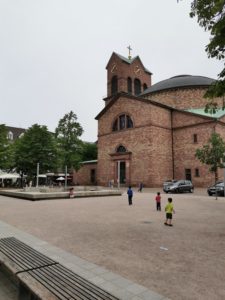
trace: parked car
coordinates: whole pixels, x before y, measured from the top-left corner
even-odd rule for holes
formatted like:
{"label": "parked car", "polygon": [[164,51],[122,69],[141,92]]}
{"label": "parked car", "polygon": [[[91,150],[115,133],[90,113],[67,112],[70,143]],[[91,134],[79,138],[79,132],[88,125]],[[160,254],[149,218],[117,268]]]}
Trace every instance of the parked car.
{"label": "parked car", "polygon": [[173,185],[176,181],[177,183],[177,180],[166,180],[165,182],[164,180],[163,187],[164,192],[166,188],[168,186],[169,186]]}
{"label": "parked car", "polygon": [[164,187],[163,188],[164,192],[169,193],[177,193],[188,192],[192,193],[194,189],[192,182],[188,180],[179,180],[169,185],[167,185]]}
{"label": "parked car", "polygon": [[207,192],[209,196],[215,195],[220,196],[224,196],[224,182],[217,182],[217,183],[209,187],[208,186]]}

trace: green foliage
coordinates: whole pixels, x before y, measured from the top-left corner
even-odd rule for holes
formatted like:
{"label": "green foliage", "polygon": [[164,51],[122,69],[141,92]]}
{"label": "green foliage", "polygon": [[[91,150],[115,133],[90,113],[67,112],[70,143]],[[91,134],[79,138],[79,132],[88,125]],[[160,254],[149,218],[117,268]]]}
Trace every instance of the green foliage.
{"label": "green foliage", "polygon": [[61,165],[63,169],[66,165],[68,169],[74,169],[72,168],[79,169],[79,163],[82,159],[82,143],[79,137],[83,134],[83,129],[79,123],[77,122],[77,118],[76,114],[71,111],[63,117],[59,122],[55,132],[55,135],[57,139],[57,144],[59,148]]}
{"label": "green foliage", "polygon": [[13,150],[13,146],[9,141],[7,138],[7,129],[5,125],[4,124],[0,124],[0,169],[7,171],[11,169],[13,165],[13,157],[14,155]]}
{"label": "green foliage", "polygon": [[225,143],[221,137],[218,133],[212,133],[212,134],[208,142],[208,144],[204,145],[201,149],[197,149],[196,152],[195,156],[204,164],[208,165],[209,167],[210,172],[214,173],[215,175],[215,183],[218,179],[218,175],[217,172],[218,168],[223,168],[223,164],[225,151]]}
{"label": "green foliage", "polygon": [[22,137],[15,141],[15,163],[17,171],[27,175],[31,177],[36,174],[37,166],[38,162],[40,166],[40,173],[45,173],[54,170],[57,166],[57,151],[55,139],[53,134],[49,132],[46,126],[42,126],[35,124],[27,130]]}
{"label": "green foliage", "polygon": [[82,161],[95,160],[97,159],[97,144],[95,143],[86,142],[82,142]]}
{"label": "green foliage", "polygon": [[[191,5],[191,9],[190,16],[193,17],[197,16],[197,20],[200,26],[205,28],[205,30],[209,31],[211,36],[209,44],[206,47],[206,51],[209,57],[218,59],[224,61],[225,54],[225,4],[224,0],[194,0]],[[216,97],[224,97],[225,93],[225,68],[223,68],[221,72],[218,75],[218,80],[213,83],[205,94],[205,98],[208,98],[212,99]],[[218,104],[214,101],[209,101],[206,107],[206,111],[214,113],[218,108]],[[225,105],[223,102],[223,109]],[[224,63],[223,61],[223,67]]]}

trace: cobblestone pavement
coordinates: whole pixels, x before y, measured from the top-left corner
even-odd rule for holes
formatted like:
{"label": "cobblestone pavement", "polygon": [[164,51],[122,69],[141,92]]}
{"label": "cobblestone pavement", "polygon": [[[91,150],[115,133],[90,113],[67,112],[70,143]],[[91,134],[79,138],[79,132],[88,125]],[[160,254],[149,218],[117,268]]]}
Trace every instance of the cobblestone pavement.
{"label": "cobblestone pavement", "polygon": [[3,300],[16,300],[17,298],[17,288],[10,280],[7,276],[0,271],[0,299]]}

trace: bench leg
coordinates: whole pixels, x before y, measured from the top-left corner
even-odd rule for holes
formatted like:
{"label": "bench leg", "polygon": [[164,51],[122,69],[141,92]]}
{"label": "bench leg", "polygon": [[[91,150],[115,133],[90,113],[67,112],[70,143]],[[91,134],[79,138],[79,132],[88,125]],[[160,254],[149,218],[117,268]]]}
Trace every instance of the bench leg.
{"label": "bench leg", "polygon": [[21,283],[19,285],[19,291],[18,300],[39,300],[39,298],[33,294],[31,292],[26,286]]}

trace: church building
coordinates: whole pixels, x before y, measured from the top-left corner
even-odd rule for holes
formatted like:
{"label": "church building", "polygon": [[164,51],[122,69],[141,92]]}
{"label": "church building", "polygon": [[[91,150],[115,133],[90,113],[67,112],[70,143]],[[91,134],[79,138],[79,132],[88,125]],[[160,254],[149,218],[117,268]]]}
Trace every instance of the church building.
{"label": "church building", "polygon": [[[111,56],[106,67],[107,73],[107,97],[103,99],[105,104],[103,108],[96,117],[98,124],[98,157],[97,161],[84,162],[76,177],[79,184],[89,184],[94,183],[105,186],[111,181],[116,184],[137,186],[141,182],[148,187],[161,187],[164,180],[172,179],[184,179],[191,180],[196,187],[205,187],[214,182],[214,175],[210,173],[207,166],[202,164],[195,156],[196,149],[200,148],[207,143],[212,133],[217,132],[225,139],[225,111],[220,110],[212,115],[204,112],[206,101],[203,96],[209,85],[215,80],[203,76],[183,75],[175,76],[152,85],[152,73],[144,65],[139,56],[126,58],[114,52]],[[222,99],[215,100],[222,106]],[[222,179],[222,170],[218,173]]]}

